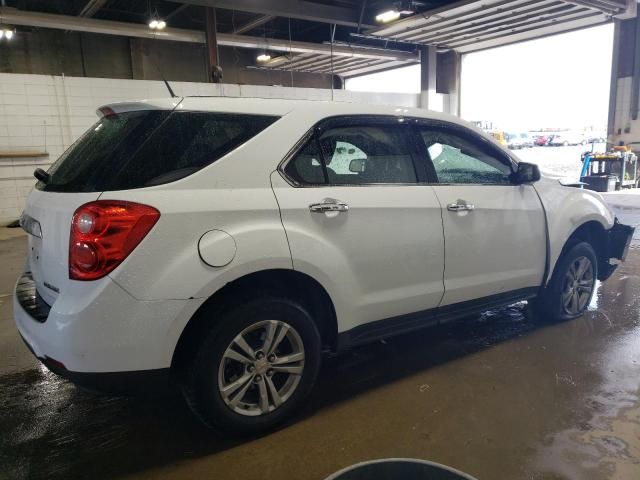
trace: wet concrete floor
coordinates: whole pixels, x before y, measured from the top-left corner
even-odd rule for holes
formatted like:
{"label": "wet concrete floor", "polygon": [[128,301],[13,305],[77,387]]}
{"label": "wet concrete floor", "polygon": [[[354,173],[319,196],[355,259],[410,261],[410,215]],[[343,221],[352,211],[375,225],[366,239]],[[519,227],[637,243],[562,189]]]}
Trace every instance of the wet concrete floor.
{"label": "wet concrete floor", "polygon": [[544,326],[522,304],[461,321],[359,348],[346,355],[326,361],[313,395],[303,411],[287,425],[265,436],[235,440],[203,429],[195,422],[178,396],[133,399],[101,396],[78,389],[38,366],[20,340],[13,326],[10,294],[15,277],[22,268],[25,240],[23,236],[0,242],[0,479],[53,478],[105,478],[320,479],[355,462],[384,457],[414,457],[447,464],[483,480],[502,479],[640,479],[640,248],[632,249],[627,262],[605,283],[600,285],[589,312],[577,320]]}

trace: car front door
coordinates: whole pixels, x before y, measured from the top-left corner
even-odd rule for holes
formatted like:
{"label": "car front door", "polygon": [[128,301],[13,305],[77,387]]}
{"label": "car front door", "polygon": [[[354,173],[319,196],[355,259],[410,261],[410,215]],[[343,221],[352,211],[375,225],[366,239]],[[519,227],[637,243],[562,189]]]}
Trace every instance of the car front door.
{"label": "car front door", "polygon": [[443,294],[444,245],[440,205],[432,187],[424,183],[415,165],[417,149],[409,127],[397,118],[344,117],[326,121],[310,133],[302,144],[272,176],[272,186],[281,210],[281,216],[290,246],[294,269],[307,273],[322,283],[329,292],[337,312],[340,331],[348,330],[374,321],[435,308],[439,305]]}
{"label": "car front door", "polygon": [[525,293],[541,285],[546,263],[546,236],[544,212],[534,187],[529,184],[516,185],[511,181],[514,163],[506,154],[478,134],[464,127],[446,123],[434,123],[418,125],[417,136],[438,198],[441,204],[445,237],[445,294],[441,305],[445,306],[492,296]]}

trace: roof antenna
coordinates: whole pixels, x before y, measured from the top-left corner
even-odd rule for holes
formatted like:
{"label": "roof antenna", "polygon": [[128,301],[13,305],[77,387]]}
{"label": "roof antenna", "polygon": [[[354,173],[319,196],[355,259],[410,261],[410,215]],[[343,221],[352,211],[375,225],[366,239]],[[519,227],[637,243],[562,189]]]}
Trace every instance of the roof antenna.
{"label": "roof antenna", "polygon": [[172,89],[170,85],[167,80],[163,77],[162,79],[166,86],[172,98],[176,98],[177,96]]}

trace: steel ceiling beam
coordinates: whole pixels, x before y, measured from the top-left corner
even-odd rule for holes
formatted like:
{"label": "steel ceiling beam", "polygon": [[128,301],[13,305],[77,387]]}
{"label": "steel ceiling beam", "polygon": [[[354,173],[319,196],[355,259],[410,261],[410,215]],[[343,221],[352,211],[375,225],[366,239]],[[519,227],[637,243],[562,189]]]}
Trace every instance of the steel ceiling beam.
{"label": "steel ceiling beam", "polygon": [[[470,19],[462,20],[466,17],[483,18],[494,15],[510,8],[515,8],[514,4],[522,4],[521,0],[502,0],[502,1],[489,5],[482,4],[476,8],[466,9],[461,12],[451,14],[451,11],[442,11],[439,13],[431,13],[434,11],[427,11],[422,14],[409,17],[394,24],[388,27],[383,27],[373,30],[367,33],[388,38],[403,40],[414,35],[417,30],[435,28],[452,22],[459,23],[470,21]],[[546,0],[535,0],[527,3],[541,3]],[[448,13],[446,16],[440,14]],[[454,10],[454,6],[449,10]]]}
{"label": "steel ceiling beam", "polygon": [[[209,7],[226,9],[280,17],[286,17],[324,23],[335,24],[353,27],[358,27],[360,17],[358,9],[354,9],[330,5],[304,0],[178,0],[174,1]],[[374,28],[370,25],[363,25],[364,28]]]}
{"label": "steel ceiling beam", "polygon": [[15,25],[56,29],[133,37],[197,43],[205,43],[205,37],[204,32],[200,31],[171,28],[167,28],[161,31],[151,30],[147,25],[80,17],[19,10],[14,8],[6,7],[0,7],[0,15],[5,22]]}
{"label": "steel ceiling beam", "polygon": [[418,55],[411,52],[363,47],[357,47],[345,45],[340,45],[318,44],[314,43],[265,38],[226,34],[219,34],[219,45],[233,46],[241,48],[252,48],[297,53],[313,53],[322,55],[347,56],[366,58],[375,58],[405,61],[410,62],[419,60]]}
{"label": "steel ceiling beam", "polygon": [[[310,71],[319,67],[323,67],[330,63],[330,58],[325,56],[320,57],[312,61],[300,64],[294,65],[287,65],[288,68],[292,68],[298,70]],[[346,58],[346,61],[351,61],[351,58]],[[335,58],[334,61],[338,61]]]}
{"label": "steel ceiling beam", "polygon": [[[362,59],[352,59],[351,62],[343,66],[339,69],[334,70],[334,74],[344,77],[351,77],[381,71],[389,70],[407,65],[406,62],[397,61]],[[261,66],[251,66],[247,68],[262,70],[290,71],[302,73],[327,74],[331,74],[330,69],[319,70],[311,72],[303,68],[298,69],[294,68],[290,68],[286,65],[279,65],[272,68]]]}
{"label": "steel ceiling beam", "polygon": [[614,19],[602,13],[584,18],[569,20],[558,24],[550,23],[535,29],[529,29],[516,32],[511,35],[503,35],[495,38],[485,39],[462,46],[456,47],[455,51],[463,54],[485,50],[501,46],[516,44],[534,39],[543,38],[559,34],[580,30],[586,28],[609,23]]}
{"label": "steel ceiling beam", "polygon": [[610,22],[611,18],[627,12],[629,0],[473,0],[462,1],[418,14],[365,32],[369,38],[419,44],[426,44],[453,49],[461,53],[466,53],[504,45]]}
{"label": "steel ceiling beam", "polygon": [[534,24],[537,22],[547,20],[549,16],[558,19],[570,14],[588,12],[588,9],[575,7],[571,5],[565,5],[553,9],[537,12],[533,15],[529,14],[525,15],[513,15],[508,19],[504,19],[499,22],[492,22],[485,24],[474,25],[466,28],[438,35],[430,36],[423,40],[425,43],[442,44],[446,44],[453,39],[464,37],[472,36],[477,33],[514,29],[522,25]]}
{"label": "steel ceiling beam", "polygon": [[[316,55],[310,54],[297,54],[299,55],[289,57],[286,62],[281,65],[293,66],[306,63],[307,62],[311,62],[316,60]],[[270,66],[270,62],[266,62],[266,66]],[[275,57],[278,58],[280,57]]]}
{"label": "steel ceiling beam", "polygon": [[[406,64],[402,62],[381,60],[375,61],[368,59],[352,59],[350,63],[344,65],[339,69],[334,70],[333,74],[347,77],[364,74],[364,73],[395,68]],[[258,67],[248,67],[263,70],[292,71],[302,73],[327,74],[331,74],[330,68],[325,67],[322,69],[319,68],[312,71],[303,68],[299,69],[293,68],[292,69],[285,65],[272,68],[266,68],[262,66]]]}
{"label": "steel ceiling beam", "polygon": [[504,19],[508,19],[515,15],[528,14],[549,9],[551,7],[562,5],[571,8],[562,2],[543,0],[533,0],[511,8],[504,8],[474,16],[466,20],[457,19],[447,26],[442,24],[451,22],[442,22],[433,26],[429,25],[425,28],[421,28],[405,38],[411,41],[420,42],[434,34],[465,28],[482,24],[489,24],[495,21]]}
{"label": "steel ceiling beam", "polygon": [[[9,24],[114,35],[205,44],[205,34],[201,31],[172,28],[167,28],[161,31],[150,30],[146,25],[44,13],[23,11],[8,7],[0,7],[0,15],[5,23]],[[419,60],[417,54],[410,52],[341,45],[333,45],[294,41],[221,33],[217,33],[218,45],[252,49],[321,55],[333,55],[337,57],[349,57],[379,59],[386,59],[391,61],[414,62]]]}
{"label": "steel ceiling beam", "polygon": [[612,15],[621,13],[626,10],[626,4],[621,4],[613,0],[563,0],[567,3],[590,8],[604,12]]}
{"label": "steel ceiling beam", "polygon": [[[399,41],[413,41],[417,39],[420,44],[419,35],[429,33],[446,25],[450,27],[457,24],[471,22],[477,19],[486,19],[498,15],[502,15],[507,11],[520,9],[535,5],[536,1],[520,0],[502,0],[496,1],[486,0],[460,1],[459,2],[411,16],[388,25],[382,26],[368,31],[367,34]],[[582,8],[587,7],[595,12],[611,15],[616,15],[622,13],[626,10],[626,3],[622,0],[553,0],[559,5],[563,4],[574,5]],[[547,0],[538,0],[539,4],[546,4]]]}
{"label": "steel ceiling beam", "polygon": [[[331,71],[332,67],[335,73],[339,68],[359,60],[348,57],[339,59],[340,58],[334,58],[333,61],[330,57],[328,58],[324,58],[322,61],[315,64],[308,65],[304,67],[305,70],[311,72],[322,70]],[[365,62],[370,61],[370,59],[360,59],[360,61]]]}
{"label": "steel ceiling beam", "polygon": [[488,32],[488,34],[475,37],[471,39],[462,39],[449,43],[448,46],[455,49],[489,40],[494,40],[541,29],[550,26],[557,26],[565,23],[597,17],[601,17],[603,13],[592,11],[587,11],[587,13],[581,13],[562,20],[550,19],[543,23],[537,22],[532,25],[534,26],[526,26],[526,28],[518,29],[516,27],[508,29],[503,29],[496,32]]}
{"label": "steel ceiling beam", "polygon": [[107,0],[89,0],[82,9],[78,15],[80,17],[92,17],[103,7]]}
{"label": "steel ceiling beam", "polygon": [[350,77],[362,75],[375,72],[391,70],[400,67],[407,65],[399,62],[392,61],[382,64],[365,66],[363,67],[351,69],[348,71],[340,74],[341,77]]}
{"label": "steel ceiling beam", "polygon": [[[387,25],[379,26],[366,32],[372,34],[391,38],[396,35],[418,28],[426,24],[429,19],[436,21],[449,19],[453,15],[465,15],[472,12],[481,12],[487,9],[518,2],[520,0],[503,0],[494,4],[488,5],[477,0],[460,0],[460,1],[414,15],[391,23]],[[460,9],[457,14],[452,11]],[[451,15],[443,16],[446,12]],[[472,5],[478,5],[475,9]]]}
{"label": "steel ceiling beam", "polygon": [[238,27],[233,30],[232,34],[242,34],[252,30],[276,18],[275,16],[271,15],[263,15],[250,21],[245,24]]}
{"label": "steel ceiling beam", "polygon": [[340,68],[334,70],[334,74],[340,75],[342,74],[349,73],[357,69],[379,67],[389,62],[385,61],[377,61],[367,60],[363,62],[354,62],[348,65],[343,66]]}
{"label": "steel ceiling beam", "polygon": [[181,12],[190,7],[190,5],[188,4],[184,4],[176,8],[163,18],[165,19],[163,20],[168,20],[177,15]]}

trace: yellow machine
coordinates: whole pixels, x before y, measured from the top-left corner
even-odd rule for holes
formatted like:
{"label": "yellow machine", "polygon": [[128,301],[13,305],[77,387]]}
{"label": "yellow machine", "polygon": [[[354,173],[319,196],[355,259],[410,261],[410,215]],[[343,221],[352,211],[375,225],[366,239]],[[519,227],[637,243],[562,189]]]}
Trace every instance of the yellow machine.
{"label": "yellow machine", "polygon": [[587,153],[583,154],[581,159],[583,163],[580,179],[588,189],[603,192],[618,190],[622,188],[634,188],[639,186],[640,178],[638,168],[638,157],[631,150],[628,146],[614,146],[609,152],[603,153]]}
{"label": "yellow machine", "polygon": [[494,130],[490,132],[491,136],[502,145],[507,145],[505,133],[502,131],[496,130]]}

